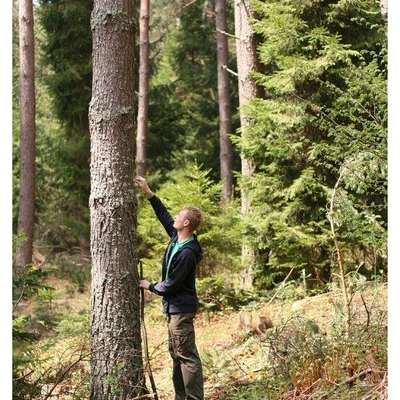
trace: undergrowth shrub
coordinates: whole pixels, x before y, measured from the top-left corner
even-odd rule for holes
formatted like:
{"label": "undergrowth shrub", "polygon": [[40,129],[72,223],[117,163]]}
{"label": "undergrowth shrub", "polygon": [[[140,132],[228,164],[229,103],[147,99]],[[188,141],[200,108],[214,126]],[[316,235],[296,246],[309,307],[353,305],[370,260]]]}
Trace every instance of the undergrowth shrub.
{"label": "undergrowth shrub", "polygon": [[[235,346],[206,355],[204,365],[207,378],[217,380],[219,393],[215,400],[246,400],[250,399],[271,400],[355,400],[387,400],[387,374],[388,364],[387,341],[387,303],[385,298],[386,290],[384,285],[369,283],[359,286],[352,294],[352,322],[349,338],[344,335],[344,323],[342,310],[339,306],[341,295],[333,292],[316,302],[304,302],[304,309],[290,315],[264,333],[241,336],[235,336]],[[302,312],[308,308],[307,315],[315,315],[315,319],[307,317]],[[319,314],[316,309],[320,307],[327,311]]]}
{"label": "undergrowth shrub", "polygon": [[66,337],[71,338],[75,337],[86,338],[89,340],[90,324],[90,312],[88,311],[82,310],[76,313],[71,313],[65,314],[55,329],[60,337]]}
{"label": "undergrowth shrub", "polygon": [[197,280],[197,287],[199,298],[199,308],[208,311],[220,311],[229,308],[234,308],[235,304],[237,301],[235,297],[235,291],[232,285],[225,280],[221,275],[205,278]]}
{"label": "undergrowth shrub", "polygon": [[[87,285],[90,281],[91,275],[91,265],[90,261],[83,260],[81,256],[71,253],[60,253],[56,254],[51,262],[56,266],[57,270],[57,277],[60,279],[67,279],[79,292],[83,293],[86,289]],[[69,294],[73,294],[71,289]]]}
{"label": "undergrowth shrub", "polygon": [[[221,183],[215,184],[209,176],[210,171],[196,165],[191,165],[182,170],[170,170],[170,180],[158,189],[153,177],[148,178],[149,185],[163,202],[173,217],[186,205],[195,205],[201,209],[205,217],[203,223],[196,232],[204,253],[204,257],[198,269],[199,277],[203,278],[219,274],[226,274],[235,277],[240,268],[241,247],[240,224],[240,210],[239,203],[235,200],[223,203],[221,201]],[[149,202],[140,192],[139,194],[138,235],[139,233],[138,254],[145,267],[144,275],[152,280],[160,279],[161,261],[169,239],[164,229],[157,219]]]}
{"label": "undergrowth shrub", "polygon": [[253,303],[259,304],[261,298],[265,299],[266,294],[260,291],[245,290],[237,287],[223,275],[214,275],[216,276],[198,279],[197,283],[197,287],[199,299],[199,307],[201,311],[214,312],[230,310],[237,310],[245,306],[250,308]]}
{"label": "undergrowth shrub", "polygon": [[[362,395],[366,395],[377,387],[386,388],[382,383],[386,379],[387,365],[387,338],[385,334],[385,326],[369,325],[353,325],[350,339],[346,339],[343,335],[335,334],[331,336],[321,330],[319,326],[314,322],[298,315],[294,315],[280,327],[268,331],[267,341],[270,348],[270,361],[274,380],[286,384],[285,393],[293,396],[300,395],[307,395],[316,398],[334,398],[339,391],[343,397],[337,398],[361,398]],[[278,397],[282,399],[288,397]]]}
{"label": "undergrowth shrub", "polygon": [[[23,400],[53,398],[61,394],[66,395],[68,399],[83,400],[88,398],[89,376],[88,362],[89,358],[89,327],[90,313],[88,301],[64,301],[67,294],[70,299],[80,287],[84,287],[89,283],[90,273],[90,263],[66,253],[47,258],[40,268],[35,265],[13,266],[13,330],[12,334],[13,344],[13,400]],[[71,292],[66,291],[63,285],[58,285],[57,289],[52,287],[55,275],[56,271],[56,278],[66,278],[68,286],[72,285],[76,288]]]}
{"label": "undergrowth shrub", "polygon": [[[30,264],[22,266],[13,266],[13,288],[12,295],[13,299],[12,322],[13,368],[13,399],[26,399],[31,397],[37,395],[38,389],[29,378],[37,361],[34,357],[33,350],[40,337],[38,330],[32,328],[32,316],[22,309],[21,304],[28,301],[42,292],[51,292],[52,288],[43,284],[42,280],[47,277],[50,271],[43,270]],[[17,237],[13,239],[18,242],[19,238]],[[19,243],[16,243],[17,248]]]}

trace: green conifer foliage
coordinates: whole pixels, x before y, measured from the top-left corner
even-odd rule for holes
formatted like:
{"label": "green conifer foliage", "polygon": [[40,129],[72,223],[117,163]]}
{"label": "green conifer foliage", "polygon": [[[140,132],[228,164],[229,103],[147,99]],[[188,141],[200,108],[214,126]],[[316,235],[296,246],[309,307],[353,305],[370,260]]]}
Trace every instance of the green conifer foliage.
{"label": "green conifer foliage", "polygon": [[41,0],[38,12],[41,24],[47,37],[42,46],[43,52],[43,62],[50,67],[52,73],[48,75],[47,82],[52,94],[55,110],[59,119],[68,125],[69,130],[77,129],[80,131],[88,129],[88,109],[91,93],[92,62],[91,57],[92,49],[90,25],[90,15],[93,5],[93,0],[76,0],[72,1],[60,0]]}
{"label": "green conifer foliage", "polygon": [[[190,164],[184,169],[174,170],[169,173],[167,183],[159,185],[160,179],[154,175],[149,177],[149,184],[156,194],[166,205],[173,217],[185,206],[194,205],[200,208],[204,214],[204,222],[196,232],[204,252],[204,257],[198,271],[199,277],[203,278],[216,274],[224,274],[235,277],[240,267],[241,236],[237,233],[240,231],[239,206],[237,201],[228,201],[222,205],[221,200],[221,184],[213,182],[210,176],[210,170],[194,164]],[[165,248],[165,244],[168,239],[164,229],[154,217],[154,213],[147,198],[141,197],[139,203],[138,229],[139,235],[139,257],[144,263],[145,274],[155,280],[159,280],[160,262]]]}
{"label": "green conifer foliage", "polygon": [[[197,162],[211,168],[211,175],[215,180],[219,180],[219,144],[217,74],[216,45],[214,12],[211,2],[200,0],[176,9],[173,16],[169,20],[169,29],[165,36],[165,43],[158,59],[154,66],[150,96],[149,167],[153,156],[158,166],[163,158],[167,157],[169,164],[164,162],[163,169],[170,170],[173,162],[172,168],[180,168],[186,163],[192,163]],[[237,104],[237,90],[233,90],[232,97],[232,102]],[[232,25],[232,12],[229,16]],[[231,87],[238,86],[235,81]],[[159,6],[154,5],[155,10]]]}
{"label": "green conifer foliage", "polygon": [[[90,182],[89,175],[90,145],[88,118],[88,110],[91,94],[92,66],[92,41],[90,27],[90,16],[94,0],[41,0],[37,10],[41,33],[40,38],[41,48],[39,65],[43,72],[40,79],[46,84],[51,101],[51,108],[61,125],[56,138],[54,129],[47,128],[47,136],[43,138],[44,144],[41,157],[46,160],[41,183],[45,189],[53,188],[53,193],[42,206],[46,209],[45,217],[51,228],[46,231],[51,242],[67,248],[78,243],[79,236],[88,237],[88,202]],[[68,237],[67,242],[59,241],[64,237]],[[54,203],[50,197],[57,197]],[[64,226],[62,233],[58,227]]]}
{"label": "green conifer foliage", "polygon": [[273,2],[254,1],[260,19],[254,22],[254,29],[263,37],[258,52],[266,70],[256,78],[265,87],[266,99],[254,101],[250,107],[254,122],[250,139],[245,142],[236,140],[241,149],[256,162],[259,171],[251,182],[241,182],[250,192],[254,202],[254,214],[246,224],[245,233],[252,246],[260,252],[259,284],[272,281],[275,274],[285,277],[288,268],[305,269],[315,280],[328,281],[334,258],[327,214],[327,206],[337,179],[342,175],[342,183],[335,199],[337,231],[344,253],[347,270],[354,270],[362,264],[371,273],[386,267],[387,143],[387,102],[386,89],[387,67],[387,47],[386,24],[380,14],[379,4],[375,2],[293,0]]}

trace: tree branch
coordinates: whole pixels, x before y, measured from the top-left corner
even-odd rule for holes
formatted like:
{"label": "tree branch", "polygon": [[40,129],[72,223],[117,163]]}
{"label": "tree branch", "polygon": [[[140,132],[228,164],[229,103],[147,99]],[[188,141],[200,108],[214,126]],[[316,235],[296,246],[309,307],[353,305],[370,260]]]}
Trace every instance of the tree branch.
{"label": "tree branch", "polygon": [[217,30],[218,32],[231,38],[233,38],[239,40],[240,40],[240,38],[234,35],[222,30],[218,29]]}
{"label": "tree branch", "polygon": [[267,306],[272,302],[279,292],[281,288],[283,288],[284,285],[287,280],[293,271],[294,269],[294,267],[293,267],[283,281],[280,285],[280,286],[277,291],[276,291],[274,295],[269,301],[267,304]]}
{"label": "tree branch", "polygon": [[222,67],[228,72],[237,77],[239,77],[238,73],[230,69],[225,65]]}

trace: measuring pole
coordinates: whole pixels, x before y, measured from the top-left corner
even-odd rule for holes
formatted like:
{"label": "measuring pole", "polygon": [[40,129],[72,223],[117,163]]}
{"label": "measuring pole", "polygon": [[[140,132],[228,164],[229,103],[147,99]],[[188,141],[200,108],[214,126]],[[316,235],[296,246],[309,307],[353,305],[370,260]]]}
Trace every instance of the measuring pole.
{"label": "measuring pole", "polygon": [[[153,392],[154,400],[158,400],[158,396],[156,387],[151,368],[149,358],[146,325],[145,327],[144,308],[145,301],[144,292],[144,288],[141,288],[141,308],[140,312],[141,320],[142,336],[144,347],[145,370],[147,370]],[[140,279],[143,279],[143,264],[141,260],[139,261],[140,273]]]}

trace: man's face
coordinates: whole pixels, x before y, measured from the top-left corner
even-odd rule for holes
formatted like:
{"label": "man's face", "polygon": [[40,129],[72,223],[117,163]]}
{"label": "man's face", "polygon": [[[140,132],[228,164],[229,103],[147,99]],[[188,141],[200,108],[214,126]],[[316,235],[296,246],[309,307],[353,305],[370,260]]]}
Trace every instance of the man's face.
{"label": "man's face", "polygon": [[173,225],[175,229],[179,231],[183,229],[185,227],[189,225],[189,220],[186,219],[187,210],[184,209],[180,211],[175,218],[174,225]]}

